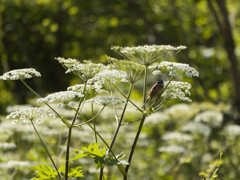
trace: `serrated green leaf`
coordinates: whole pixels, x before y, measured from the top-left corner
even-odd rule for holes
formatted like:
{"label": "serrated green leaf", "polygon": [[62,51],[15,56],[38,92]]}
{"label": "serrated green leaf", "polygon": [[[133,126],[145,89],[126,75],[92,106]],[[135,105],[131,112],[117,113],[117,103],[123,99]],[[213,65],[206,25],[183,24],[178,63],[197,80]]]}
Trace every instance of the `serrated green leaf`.
{"label": "serrated green leaf", "polygon": [[84,177],[81,168],[82,170],[82,166],[77,166],[79,167],[71,168],[68,174],[68,177]]}

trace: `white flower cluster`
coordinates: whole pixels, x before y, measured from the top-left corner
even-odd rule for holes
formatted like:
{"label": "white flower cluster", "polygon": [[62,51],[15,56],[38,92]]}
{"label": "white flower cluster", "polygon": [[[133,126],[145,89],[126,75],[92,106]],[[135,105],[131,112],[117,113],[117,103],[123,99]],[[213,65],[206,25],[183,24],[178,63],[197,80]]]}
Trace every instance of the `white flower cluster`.
{"label": "white flower cluster", "polygon": [[11,114],[6,117],[8,119],[15,119],[12,123],[15,124],[19,121],[16,119],[21,119],[23,122],[24,123],[28,123],[33,120],[36,119],[36,122],[39,124],[43,123],[43,119],[45,119],[49,117],[52,118],[56,118],[56,117],[52,112],[52,111],[41,108],[38,108],[34,107],[36,108],[23,109],[10,113]]}
{"label": "white flower cluster", "polygon": [[95,75],[107,67],[100,63],[99,64],[93,63],[89,60],[84,60],[83,63],[75,59],[70,59],[72,58],[65,59],[61,57],[55,58],[57,60],[67,69],[66,73],[73,73],[77,75],[85,82],[90,79],[94,77]]}
{"label": "white flower cluster", "polygon": [[144,75],[145,70],[145,66],[134,61],[124,60],[118,60],[114,58],[107,56],[107,60],[111,62],[112,63],[111,66],[120,70],[122,70],[126,72],[126,80],[130,83],[134,83],[140,80]]}
{"label": "white flower cluster", "polygon": [[[174,99],[178,99],[178,98],[183,101],[187,101],[190,102],[193,101],[189,98],[185,96],[191,94],[189,90],[191,89],[191,85],[190,84],[186,82],[172,81],[171,81],[167,88],[162,95],[164,97],[165,97],[170,100]],[[165,82],[166,85],[169,82]]]}
{"label": "white flower cluster", "polygon": [[177,76],[180,72],[181,74],[183,73],[188,77],[192,78],[192,76],[199,76],[199,74],[195,69],[191,67],[187,64],[172,62],[163,61],[160,63],[149,67],[149,69],[157,69],[151,74],[155,75],[159,75],[157,74],[161,73],[161,70],[166,70],[168,71],[170,76]]}
{"label": "white flower cluster", "polygon": [[235,124],[231,124],[233,125],[229,125],[225,127],[224,132],[226,132],[228,135],[228,137],[233,138],[237,137],[235,136],[240,136],[240,126]]}
{"label": "white flower cluster", "polygon": [[[92,92],[95,93],[109,93],[109,92],[103,89],[102,88],[101,90],[102,86],[95,83],[96,84],[90,85],[86,85],[86,89],[84,94],[90,94],[91,92],[91,85],[92,87]],[[85,85],[83,84],[76,84],[78,85],[71,86],[67,88],[68,91],[72,91],[79,92],[83,93],[83,90]]]}
{"label": "white flower cluster", "polygon": [[173,153],[179,154],[177,153],[183,153],[185,150],[185,148],[181,146],[175,145],[168,145],[170,146],[165,146],[158,148],[159,153],[160,152]]}
{"label": "white flower cluster", "polygon": [[31,163],[27,161],[16,161],[12,160],[14,161],[2,162],[0,163],[0,167],[1,169],[6,168],[10,168],[23,167],[27,167],[31,166]]}
{"label": "white flower cluster", "polygon": [[194,120],[196,122],[203,122],[207,123],[213,127],[220,127],[222,124],[223,118],[223,114],[221,112],[213,110],[207,110],[209,111],[205,111],[201,113],[197,114]]}
{"label": "white flower cluster", "polygon": [[193,139],[193,137],[187,134],[182,133],[178,132],[168,132],[163,136],[163,140],[167,141],[168,142],[172,141],[180,143],[192,141]]}
{"label": "white flower cluster", "polygon": [[36,76],[39,77],[42,75],[34,69],[32,68],[27,68],[25,69],[19,69],[10,71],[6,73],[1,76],[0,75],[0,79],[5,80],[18,80],[29,79]]}
{"label": "white flower cluster", "polygon": [[87,83],[90,84],[92,84],[96,82],[97,83],[101,85],[105,83],[105,81],[110,81],[112,83],[116,83],[118,81],[127,82],[126,78],[127,76],[126,72],[114,69],[112,69],[108,68],[98,73],[91,79],[89,79]]}
{"label": "white flower cluster", "polygon": [[152,64],[155,62],[159,61],[160,59],[165,57],[174,51],[177,53],[184,49],[186,49],[186,46],[181,46],[175,47],[168,45],[143,45],[145,46],[132,47],[128,47],[112,46],[112,48],[111,49],[117,52],[125,58],[129,60],[135,61],[139,63],[147,66]]}
{"label": "white flower cluster", "polygon": [[71,101],[79,98],[84,97],[84,95],[83,94],[79,92],[69,91],[60,91],[62,92],[58,92],[56,93],[50,94],[47,96],[43,98],[40,98],[36,101],[39,102],[45,102],[52,103],[56,102],[61,103],[67,103]]}
{"label": "white flower cluster", "polygon": [[124,104],[122,103],[126,103],[126,102],[122,100],[118,97],[114,97],[108,96],[107,97],[103,96],[97,96],[93,98],[86,101],[87,102],[91,102],[105,106],[109,106],[112,107],[113,105],[114,104],[116,108],[121,109],[123,109],[118,105]]}
{"label": "white flower cluster", "polygon": [[6,150],[11,149],[13,149],[17,147],[16,144],[12,143],[2,142],[0,142],[0,149]]}
{"label": "white flower cluster", "polygon": [[207,136],[209,136],[211,132],[211,130],[208,126],[198,122],[191,122],[187,124],[182,127],[182,131],[185,132],[189,132],[193,134],[201,134]]}

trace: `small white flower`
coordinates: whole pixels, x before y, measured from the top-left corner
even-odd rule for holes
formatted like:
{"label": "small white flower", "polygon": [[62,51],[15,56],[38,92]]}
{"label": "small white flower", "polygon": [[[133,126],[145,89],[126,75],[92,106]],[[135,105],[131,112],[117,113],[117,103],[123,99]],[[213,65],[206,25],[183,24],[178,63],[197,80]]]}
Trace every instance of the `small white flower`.
{"label": "small white flower", "polygon": [[158,148],[159,153],[160,152],[173,153],[179,154],[177,153],[183,153],[185,150],[185,148],[181,146],[173,145],[168,145],[170,146],[165,146]]}
{"label": "small white flower", "polygon": [[171,55],[174,52],[176,54],[182,50],[187,48],[185,47],[187,46],[181,46],[175,47],[168,45],[143,45],[145,46],[132,47],[128,47],[112,46],[112,48],[111,49],[117,52],[126,59],[128,60],[135,61],[146,66],[150,65],[156,62],[159,62],[161,59]]}
{"label": "small white flower", "polygon": [[9,149],[13,149],[17,147],[16,144],[12,143],[2,142],[4,143],[0,142],[0,149],[6,150]]}
{"label": "small white flower", "polygon": [[0,79],[5,80],[19,80],[28,79],[36,76],[39,77],[42,75],[34,69],[32,68],[25,68],[27,69],[23,69],[13,70],[6,73],[1,76],[0,75]]}
{"label": "small white flower", "polygon": [[[170,100],[175,99],[179,99],[183,101],[191,102],[192,100],[187,97],[186,96],[186,95],[190,95],[191,84],[187,83],[188,82],[171,81],[167,88],[162,95],[164,97],[165,97]],[[166,84],[169,82],[163,82]]]}
{"label": "small white flower", "polygon": [[240,126],[235,124],[231,124],[233,125],[229,125],[224,128],[224,133],[225,131],[228,135],[228,137],[233,137],[240,136]]}
{"label": "small white flower", "polygon": [[79,98],[84,97],[84,95],[83,94],[79,92],[69,91],[62,91],[60,92],[55,93],[51,94],[50,94],[44,98],[40,98],[36,101],[42,103],[43,102],[54,103],[54,102],[59,103],[67,103],[71,101]]}
{"label": "small white flower", "polygon": [[167,142],[171,141],[175,141],[179,143],[191,141],[193,140],[193,137],[187,134],[182,133],[178,132],[168,132],[163,136],[163,140],[167,141]]}
{"label": "small white flower", "polygon": [[194,120],[196,122],[204,122],[209,124],[213,127],[220,127],[222,123],[223,119],[223,116],[221,112],[216,111],[212,110],[207,110],[209,111],[205,111],[201,113],[197,114]]}
{"label": "small white flower", "polygon": [[154,75],[158,75],[161,74],[161,71],[159,70],[155,70],[151,73]]}
{"label": "small white flower", "polygon": [[126,102],[122,100],[118,97],[114,97],[108,96],[109,97],[101,96],[97,96],[93,98],[86,101],[87,102],[91,102],[105,106],[111,106],[112,108],[114,102],[115,107],[120,109],[122,108],[118,105],[124,104],[122,103],[126,103]]}
{"label": "small white flower", "polygon": [[116,83],[117,81],[121,81],[126,82],[127,75],[126,72],[114,69],[113,69],[107,68],[109,69],[106,69],[102,71],[97,74],[91,79],[88,80],[88,84],[91,84],[96,82],[101,85],[105,83],[106,81],[110,81],[112,83]]}
{"label": "small white flower", "polygon": [[[109,93],[109,92],[103,89],[101,89],[102,87],[103,86],[96,83],[92,85],[86,85],[85,93],[83,94],[89,94],[91,93],[91,89],[92,87],[92,92],[95,93]],[[71,86],[66,89],[69,91],[74,91],[83,93],[83,90],[85,85],[83,84],[76,84],[78,85]]]}
{"label": "small white flower", "polygon": [[10,113],[6,118],[9,119],[15,119],[11,122],[14,124],[18,123],[18,120],[15,120],[17,119],[21,119],[23,123],[29,123],[31,121],[36,119],[36,120],[39,124],[39,118],[44,119],[48,118],[48,117],[52,118],[53,116],[52,112],[49,110],[48,110],[41,108],[30,108],[26,109],[21,109],[21,110]]}
{"label": "small white flower", "polygon": [[177,76],[179,74],[184,74],[188,77],[192,78],[192,76],[197,76],[198,78],[199,74],[195,69],[191,67],[187,64],[172,62],[163,61],[160,63],[149,67],[149,69],[155,69],[162,70],[162,71],[166,70],[168,71],[170,76]]}
{"label": "small white flower", "polygon": [[107,56],[107,60],[111,62],[110,66],[114,67],[115,69],[122,70],[125,72],[126,72],[126,77],[123,81],[126,79],[126,82],[132,83],[132,84],[140,80],[144,75],[145,70],[145,66],[134,61],[124,60],[118,60],[114,58]]}
{"label": "small white flower", "polygon": [[90,79],[94,77],[95,75],[107,67],[100,63],[99,64],[93,63],[89,60],[84,60],[83,63],[75,59],[70,59],[72,58],[65,59],[61,57],[55,58],[57,60],[67,69],[66,73],[72,73],[78,76],[85,82]]}
{"label": "small white flower", "polygon": [[13,119],[12,124],[17,124],[18,122],[18,120],[14,120]]}
{"label": "small white flower", "polygon": [[191,122],[187,124],[182,127],[182,131],[187,132],[189,132],[193,134],[197,134],[195,133],[201,134],[207,136],[209,136],[211,132],[211,129],[207,126],[201,123],[195,122]]}

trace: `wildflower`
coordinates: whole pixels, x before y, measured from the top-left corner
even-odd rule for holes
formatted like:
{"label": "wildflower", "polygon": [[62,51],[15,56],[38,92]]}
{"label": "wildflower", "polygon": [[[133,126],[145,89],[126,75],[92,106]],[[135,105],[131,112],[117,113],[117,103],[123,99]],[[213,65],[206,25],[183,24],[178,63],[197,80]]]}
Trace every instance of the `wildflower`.
{"label": "wildflower", "polygon": [[145,70],[145,66],[140,64],[133,61],[123,60],[118,60],[114,58],[108,57],[107,55],[107,60],[108,60],[113,63],[111,65],[120,70],[122,70],[126,72],[126,78],[127,82],[132,83],[132,84],[140,80],[144,75]]}
{"label": "wildflower", "polygon": [[6,150],[7,149],[13,149],[17,147],[16,144],[12,143],[2,142],[0,142],[0,149]]}
{"label": "wildflower", "polygon": [[221,126],[222,120],[223,122],[223,116],[221,112],[216,111],[212,110],[207,110],[209,111],[205,111],[201,113],[197,114],[194,120],[196,122],[204,122],[208,123],[213,127],[217,127]]}
{"label": "wildflower", "polygon": [[42,75],[34,69],[32,68],[27,68],[25,69],[19,69],[10,71],[6,73],[1,76],[0,75],[0,79],[5,80],[18,80],[29,79],[35,76],[39,77]]}
{"label": "wildflower", "polygon": [[[110,93],[107,91],[102,89],[101,90],[102,86],[97,84],[96,82],[95,84],[91,85],[86,85],[86,89],[84,94],[90,94],[92,90],[93,93]],[[85,85],[83,84],[78,84],[67,88],[68,91],[72,91],[79,92],[83,93],[83,90]]]}
{"label": "wildflower", "polygon": [[40,124],[43,123],[43,119],[45,119],[49,117],[51,118],[55,118],[55,115],[49,110],[47,110],[42,108],[38,108],[34,107],[36,108],[21,109],[21,110],[10,113],[6,118],[9,119],[16,119],[14,120],[13,120],[13,124],[19,123],[17,119],[21,119],[23,122],[24,123],[29,123],[29,122],[34,120],[38,123]]}
{"label": "wildflower", "polygon": [[177,153],[183,153],[185,150],[185,148],[181,146],[173,145],[168,145],[170,146],[165,146],[158,148],[159,153],[160,152],[173,153],[179,154]]}
{"label": "wildflower", "polygon": [[71,101],[79,98],[84,97],[84,95],[82,93],[73,91],[60,91],[62,92],[58,92],[56,93],[50,94],[47,96],[43,98],[40,98],[36,101],[39,102],[45,102],[52,103],[56,102],[65,104]]}
{"label": "wildflower", "polygon": [[[155,74],[160,71],[158,70],[165,71],[163,70],[168,71],[170,76],[176,76],[183,73],[184,74],[188,77],[192,78],[192,76],[199,76],[199,74],[195,69],[191,67],[187,64],[172,62],[163,61],[160,63],[149,67],[149,69],[153,69],[151,70],[157,69],[152,73]],[[158,72],[155,72],[156,71]]]}
{"label": "wildflower", "polygon": [[207,136],[209,136],[210,132],[211,134],[211,129],[207,126],[201,123],[197,122],[191,122],[187,124],[182,127],[182,131],[187,132],[189,132],[193,134],[197,134],[195,133],[201,134]]}
{"label": "wildflower", "polygon": [[224,128],[224,133],[225,131],[228,135],[228,137],[232,137],[232,138],[240,135],[240,126],[239,125],[231,124],[233,125],[229,125]]}
{"label": "wildflower", "polygon": [[91,102],[105,106],[111,106],[112,108],[113,104],[114,104],[116,108],[122,109],[120,108],[122,107],[118,106],[124,103],[126,103],[126,102],[122,100],[118,97],[113,97],[109,96],[107,97],[101,96],[97,96],[93,98],[86,101],[87,102]]}
{"label": "wildflower", "polygon": [[110,81],[112,83],[117,83],[115,82],[120,81],[127,82],[126,77],[127,77],[126,72],[114,69],[113,69],[110,67],[107,68],[97,74],[91,79],[89,79],[87,83],[90,84],[95,83],[96,81],[96,83],[101,85],[105,83],[106,81]]}
{"label": "wildflower", "polygon": [[[179,99],[183,101],[186,101],[191,102],[192,100],[187,97],[186,96],[186,95],[190,95],[191,94],[189,90],[191,89],[191,84],[187,83],[188,82],[171,81],[167,88],[162,95],[164,97],[165,97],[170,100],[173,99]],[[169,82],[165,82],[166,85]]]}
{"label": "wildflower", "polygon": [[167,132],[163,137],[164,140],[168,142],[171,141],[175,141],[180,143],[184,142],[188,142],[193,140],[192,136],[190,136],[190,135],[178,132]]}
{"label": "wildflower", "polygon": [[135,61],[143,65],[148,66],[156,62],[159,62],[160,60],[161,59],[171,55],[173,51],[176,54],[182,50],[187,48],[185,47],[187,46],[181,46],[175,47],[168,45],[143,45],[145,46],[132,47],[128,47],[112,46],[112,48],[111,49],[115,51],[128,60]]}
{"label": "wildflower", "polygon": [[105,69],[105,67],[104,65],[99,63],[99,64],[92,63],[90,60],[84,60],[83,63],[75,59],[70,59],[72,58],[65,59],[61,57],[55,58],[57,60],[68,70],[64,73],[72,73],[78,76],[85,82],[90,79],[92,78],[98,73],[104,69]]}

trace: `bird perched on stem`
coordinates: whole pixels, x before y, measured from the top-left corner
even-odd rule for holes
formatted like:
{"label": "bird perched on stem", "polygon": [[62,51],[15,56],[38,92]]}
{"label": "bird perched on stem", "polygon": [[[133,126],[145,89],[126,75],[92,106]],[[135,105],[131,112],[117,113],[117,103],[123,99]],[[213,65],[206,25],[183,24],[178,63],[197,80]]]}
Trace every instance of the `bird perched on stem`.
{"label": "bird perched on stem", "polygon": [[159,96],[162,91],[164,88],[164,82],[162,80],[158,80],[156,83],[151,89],[148,95],[148,97],[145,102],[142,108],[143,109],[145,109],[147,102],[153,98]]}

